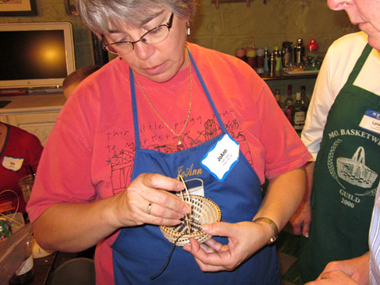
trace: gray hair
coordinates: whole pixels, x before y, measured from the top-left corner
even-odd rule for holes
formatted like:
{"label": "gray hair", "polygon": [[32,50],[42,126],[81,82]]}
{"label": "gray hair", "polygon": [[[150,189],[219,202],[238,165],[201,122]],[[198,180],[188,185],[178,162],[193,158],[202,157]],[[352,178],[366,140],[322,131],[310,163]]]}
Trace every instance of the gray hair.
{"label": "gray hair", "polygon": [[110,32],[110,28],[117,28],[123,23],[128,22],[126,23],[138,26],[141,25],[141,21],[148,16],[151,10],[152,14],[154,9],[161,8],[167,9],[173,12],[178,17],[189,20],[195,14],[196,0],[159,0],[155,1],[151,0],[77,0],[77,10],[85,24],[94,32],[100,35],[106,34]]}

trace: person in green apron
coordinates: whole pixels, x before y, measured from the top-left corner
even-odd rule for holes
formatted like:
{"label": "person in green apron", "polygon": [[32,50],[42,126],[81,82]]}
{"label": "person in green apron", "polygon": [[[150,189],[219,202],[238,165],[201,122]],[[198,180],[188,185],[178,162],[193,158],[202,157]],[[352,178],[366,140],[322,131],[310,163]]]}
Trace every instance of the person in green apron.
{"label": "person in green apron", "polygon": [[[380,111],[380,53],[370,46],[369,42],[379,49],[380,45],[375,44],[379,36],[367,25],[360,26],[369,34],[361,32],[345,36],[335,42],[329,49],[317,80],[305,127],[301,138],[316,160],[308,164],[307,168],[309,189],[313,188],[292,220],[295,233],[304,235],[298,262],[302,283],[316,279],[330,261],[348,259],[363,255],[368,251],[368,236],[374,199],[379,181],[380,167],[379,161],[380,157],[379,145],[380,137],[379,125]],[[350,17],[355,19],[366,17],[370,19],[373,12],[373,7],[357,9],[356,3],[362,1],[353,1],[346,9],[351,12]],[[342,1],[329,1],[331,9],[342,9]],[[379,22],[373,17],[374,26]],[[357,11],[364,11],[366,16]]]}
{"label": "person in green apron", "polygon": [[[370,245],[372,250],[368,253],[368,235],[374,201],[379,183],[379,172],[380,104],[380,17],[380,1],[355,0],[351,1],[337,0],[328,0],[329,7],[333,10],[345,10],[353,23],[358,24],[362,32],[345,36],[338,40],[329,48],[315,87],[312,105],[307,118],[307,126],[302,135],[302,139],[317,161],[307,164],[308,190],[313,186],[311,194],[309,190],[305,200],[292,220],[294,231],[307,237],[299,259],[299,263],[303,282],[319,278],[307,285],[327,284],[379,284],[380,280],[379,267],[379,239],[377,234],[379,226],[378,213],[372,217]],[[310,195],[311,197],[311,227],[309,232],[310,216]],[[375,203],[377,209],[380,201],[377,197]]]}

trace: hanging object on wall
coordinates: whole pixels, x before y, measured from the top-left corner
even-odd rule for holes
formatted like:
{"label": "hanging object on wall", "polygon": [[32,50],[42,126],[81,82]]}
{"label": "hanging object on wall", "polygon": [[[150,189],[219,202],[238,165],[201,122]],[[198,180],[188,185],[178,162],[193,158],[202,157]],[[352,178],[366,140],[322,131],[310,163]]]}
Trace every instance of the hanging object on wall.
{"label": "hanging object on wall", "polygon": [[20,0],[16,1],[0,0],[0,16],[32,16],[37,15],[36,0]]}
{"label": "hanging object on wall", "polygon": [[65,7],[67,14],[72,15],[73,15],[77,16],[78,14],[77,10],[76,9],[75,2],[74,4],[75,0],[64,0],[65,6]]}
{"label": "hanging object on wall", "polygon": [[253,0],[212,0],[212,3],[215,3],[216,8],[219,8],[219,4],[222,3],[226,3],[241,2],[245,2],[247,7],[251,6],[250,5],[250,2],[253,2]]}

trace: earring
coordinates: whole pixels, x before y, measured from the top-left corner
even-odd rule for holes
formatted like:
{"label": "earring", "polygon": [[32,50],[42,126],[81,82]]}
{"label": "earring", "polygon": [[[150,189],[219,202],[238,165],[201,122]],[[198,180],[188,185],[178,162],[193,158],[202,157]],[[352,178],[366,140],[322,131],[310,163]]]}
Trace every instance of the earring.
{"label": "earring", "polygon": [[188,21],[187,24],[187,36],[190,36],[190,25]]}

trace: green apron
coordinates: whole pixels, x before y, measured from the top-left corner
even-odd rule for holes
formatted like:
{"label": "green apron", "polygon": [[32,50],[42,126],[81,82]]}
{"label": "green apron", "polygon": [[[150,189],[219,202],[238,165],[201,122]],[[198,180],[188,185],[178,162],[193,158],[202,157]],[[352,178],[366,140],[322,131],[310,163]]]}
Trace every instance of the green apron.
{"label": "green apron", "polygon": [[301,274],[302,281],[306,282],[316,279],[330,261],[347,259],[359,256],[368,251],[368,235],[376,188],[379,182],[380,164],[380,135],[378,131],[369,130],[367,125],[363,126],[363,120],[370,118],[366,114],[380,114],[380,96],[353,85],[372,49],[368,44],[359,58],[346,83],[339,93],[329,112],[319,152],[315,164],[311,202],[312,212],[312,220],[309,238],[303,238],[298,263]]}

